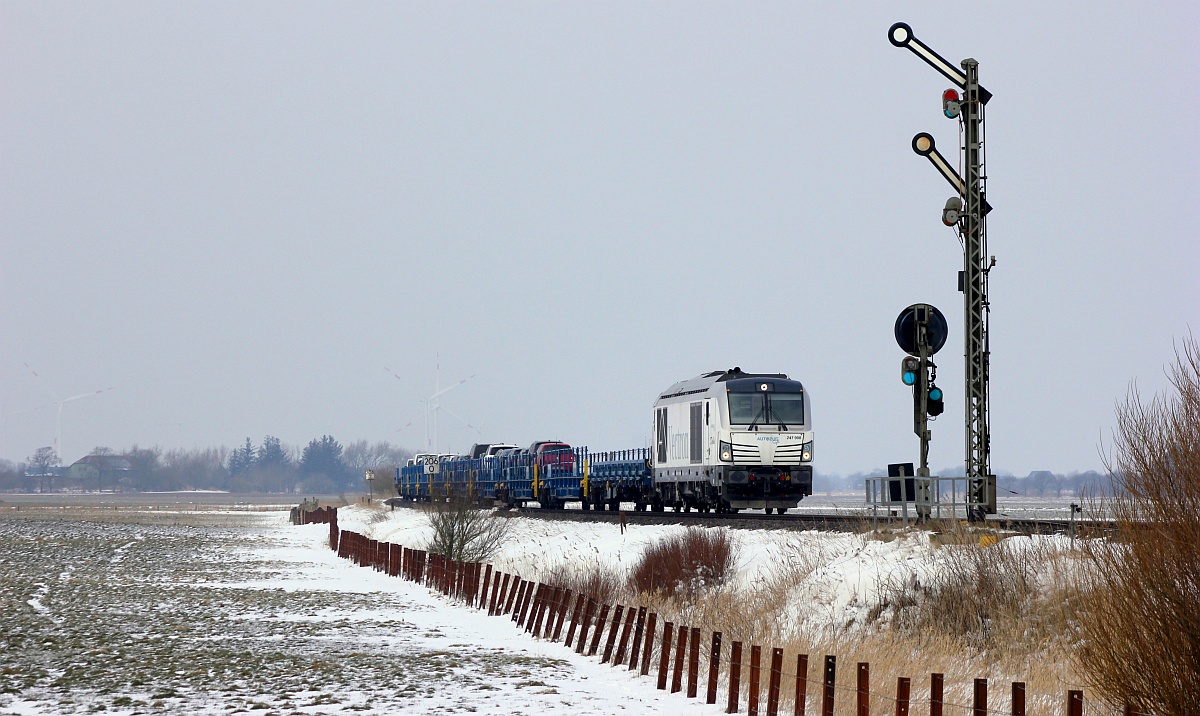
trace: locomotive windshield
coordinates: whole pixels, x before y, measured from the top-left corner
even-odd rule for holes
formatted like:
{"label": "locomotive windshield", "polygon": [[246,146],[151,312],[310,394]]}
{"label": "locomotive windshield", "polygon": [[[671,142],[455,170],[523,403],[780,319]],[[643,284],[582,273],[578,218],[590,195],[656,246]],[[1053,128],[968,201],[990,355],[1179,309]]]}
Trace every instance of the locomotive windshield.
{"label": "locomotive windshield", "polygon": [[739,393],[729,392],[728,397],[730,425],[800,425],[804,423],[804,393]]}

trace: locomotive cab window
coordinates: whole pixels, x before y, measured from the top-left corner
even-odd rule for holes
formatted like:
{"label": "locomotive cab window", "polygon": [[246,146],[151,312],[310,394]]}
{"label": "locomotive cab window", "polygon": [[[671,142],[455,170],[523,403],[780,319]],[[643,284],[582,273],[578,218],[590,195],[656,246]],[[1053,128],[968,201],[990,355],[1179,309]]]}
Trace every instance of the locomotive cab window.
{"label": "locomotive cab window", "polygon": [[746,381],[747,385],[741,385],[742,381],[738,381],[739,385],[729,385],[727,391],[730,425],[772,425],[783,426],[804,424],[804,394],[798,383],[790,381],[764,382],[757,383]]}

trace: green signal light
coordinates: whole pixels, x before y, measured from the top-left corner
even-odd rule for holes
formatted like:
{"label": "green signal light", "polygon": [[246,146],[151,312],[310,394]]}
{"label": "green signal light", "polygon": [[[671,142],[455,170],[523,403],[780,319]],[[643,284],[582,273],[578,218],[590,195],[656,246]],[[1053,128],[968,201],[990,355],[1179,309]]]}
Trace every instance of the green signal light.
{"label": "green signal light", "polygon": [[936,387],[932,387],[929,392],[929,396],[930,400],[938,401],[943,399],[943,394],[941,389]]}
{"label": "green signal light", "polygon": [[916,373],[911,371],[905,371],[902,375],[902,380],[905,385],[911,386],[915,384],[916,380]]}

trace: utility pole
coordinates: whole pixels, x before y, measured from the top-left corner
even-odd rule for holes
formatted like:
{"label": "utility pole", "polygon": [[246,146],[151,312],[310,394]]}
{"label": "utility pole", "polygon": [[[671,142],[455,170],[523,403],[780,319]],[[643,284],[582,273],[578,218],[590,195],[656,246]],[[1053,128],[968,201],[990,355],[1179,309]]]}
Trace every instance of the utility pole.
{"label": "utility pole", "polygon": [[954,89],[947,90],[942,94],[943,114],[948,118],[961,120],[964,144],[959,150],[966,176],[962,177],[938,151],[933,137],[927,133],[918,133],[911,144],[916,153],[927,158],[958,193],[946,203],[942,218],[945,225],[957,227],[963,241],[964,267],[959,278],[959,288],[964,295],[965,468],[968,490],[968,517],[976,521],[996,512],[995,476],[991,472],[989,390],[990,343],[988,335],[989,302],[987,295],[988,274],[995,261],[987,255],[986,216],[992,210],[986,199],[986,167],[984,109],[992,94],[979,84],[978,62],[970,58],[963,60],[959,70],[915,37],[907,23],[895,23],[889,30],[889,40],[894,46],[907,48],[963,90],[961,98]]}

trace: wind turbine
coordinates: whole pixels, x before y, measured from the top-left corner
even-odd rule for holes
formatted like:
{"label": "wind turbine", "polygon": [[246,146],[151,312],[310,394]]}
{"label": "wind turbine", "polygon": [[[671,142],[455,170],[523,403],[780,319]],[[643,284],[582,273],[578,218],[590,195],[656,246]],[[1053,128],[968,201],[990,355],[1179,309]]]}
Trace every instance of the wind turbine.
{"label": "wind turbine", "polygon": [[[431,448],[433,453],[438,453],[439,442],[438,435],[439,412],[444,411],[456,420],[477,433],[482,434],[480,430],[447,408],[443,408],[440,404],[440,397],[455,389],[474,378],[476,374],[471,375],[444,389],[440,387],[440,353],[435,368],[435,392],[430,396],[422,401],[425,405],[425,442],[427,450]],[[385,370],[402,383],[405,379],[385,366]],[[431,445],[429,431],[431,415],[433,426],[433,439]],[[412,425],[414,420],[403,427],[402,430]]]}
{"label": "wind turbine", "polygon": [[61,435],[61,430],[63,407],[67,403],[98,395],[113,390],[109,388],[84,393],[61,399],[57,398],[55,394],[51,391],[37,372],[27,363],[22,362],[37,380],[39,384],[52,400],[57,411],[54,448],[60,459],[66,460],[63,451]]}

